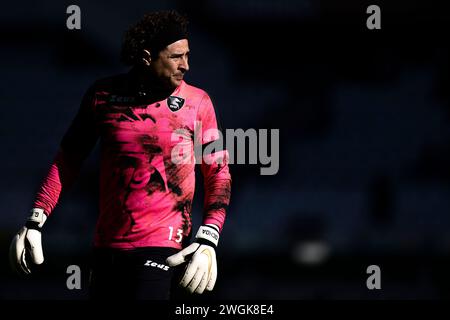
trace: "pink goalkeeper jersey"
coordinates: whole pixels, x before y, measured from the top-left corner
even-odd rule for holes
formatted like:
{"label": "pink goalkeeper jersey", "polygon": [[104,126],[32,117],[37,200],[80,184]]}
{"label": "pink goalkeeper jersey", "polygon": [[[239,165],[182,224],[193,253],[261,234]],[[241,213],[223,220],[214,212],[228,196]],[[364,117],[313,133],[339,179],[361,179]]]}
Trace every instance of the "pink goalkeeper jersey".
{"label": "pink goalkeeper jersey", "polygon": [[[60,149],[36,196],[34,207],[43,208],[49,216],[59,200],[61,193],[74,179],[83,161],[100,138],[101,153],[99,215],[96,227],[94,246],[126,249],[152,246],[181,248],[183,239],[191,232],[191,211],[195,185],[194,139],[201,147],[218,139],[217,126],[216,116],[209,96],[202,90],[182,82],[169,96],[152,98],[152,92],[139,92],[132,71],[130,73],[109,78],[99,81],[90,88],[84,98],[80,110],[62,141]],[[230,199],[231,179],[227,163],[227,151],[219,150],[208,155],[209,159],[220,160],[201,164],[205,190],[203,223],[212,223],[222,228],[225,218],[225,211]]]}

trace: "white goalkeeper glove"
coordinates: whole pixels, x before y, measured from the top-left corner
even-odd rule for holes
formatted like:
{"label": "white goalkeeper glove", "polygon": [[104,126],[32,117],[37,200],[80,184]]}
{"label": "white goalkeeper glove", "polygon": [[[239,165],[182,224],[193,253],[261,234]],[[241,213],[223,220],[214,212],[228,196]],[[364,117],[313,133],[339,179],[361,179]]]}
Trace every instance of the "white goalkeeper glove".
{"label": "white goalkeeper glove", "polygon": [[10,259],[10,263],[13,270],[20,274],[31,274],[30,263],[33,263],[37,265],[42,264],[44,260],[41,239],[41,229],[47,218],[47,217],[42,209],[34,208],[31,211],[31,215],[28,219],[25,226],[20,229],[11,242],[9,255]]}
{"label": "white goalkeeper glove", "polygon": [[207,224],[200,227],[195,237],[195,241],[191,244],[179,252],[167,258],[167,262],[170,267],[174,267],[186,262],[188,262],[184,275],[180,281],[180,285],[185,288],[191,293],[203,294],[204,290],[212,291],[214,287],[217,277],[217,265],[215,249],[217,246],[219,238],[219,230],[217,226],[211,224]]}

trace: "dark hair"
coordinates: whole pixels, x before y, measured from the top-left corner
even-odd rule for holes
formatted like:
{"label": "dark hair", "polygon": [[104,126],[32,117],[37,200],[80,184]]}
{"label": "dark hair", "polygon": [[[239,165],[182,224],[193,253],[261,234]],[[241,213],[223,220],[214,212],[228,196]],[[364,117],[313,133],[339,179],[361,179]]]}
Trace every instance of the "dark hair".
{"label": "dark hair", "polygon": [[143,18],[125,32],[124,38],[122,43],[121,56],[121,61],[126,65],[136,65],[141,63],[142,53],[144,49],[150,50],[152,57],[156,58],[158,54],[164,47],[173,42],[187,37],[187,29],[188,21],[186,17],[175,11],[159,11],[145,14]]}

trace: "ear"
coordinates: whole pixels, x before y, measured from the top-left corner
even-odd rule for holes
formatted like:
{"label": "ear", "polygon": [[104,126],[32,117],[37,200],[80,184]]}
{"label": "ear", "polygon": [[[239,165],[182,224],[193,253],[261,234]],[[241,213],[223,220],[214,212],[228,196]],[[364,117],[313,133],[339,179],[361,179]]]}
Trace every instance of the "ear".
{"label": "ear", "polygon": [[149,51],[145,49],[143,50],[142,61],[144,64],[144,65],[149,66],[151,62],[151,55],[150,51]]}

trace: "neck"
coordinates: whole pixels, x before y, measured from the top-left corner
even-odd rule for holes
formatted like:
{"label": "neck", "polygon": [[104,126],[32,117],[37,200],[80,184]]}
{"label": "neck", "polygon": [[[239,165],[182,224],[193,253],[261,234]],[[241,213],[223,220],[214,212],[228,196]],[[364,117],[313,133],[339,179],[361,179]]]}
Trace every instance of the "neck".
{"label": "neck", "polygon": [[138,66],[134,66],[130,72],[134,78],[136,82],[136,89],[140,92],[145,92],[145,95],[149,98],[159,99],[163,99],[169,96],[173,92],[174,88],[165,83],[155,76],[155,75],[148,67]]}

